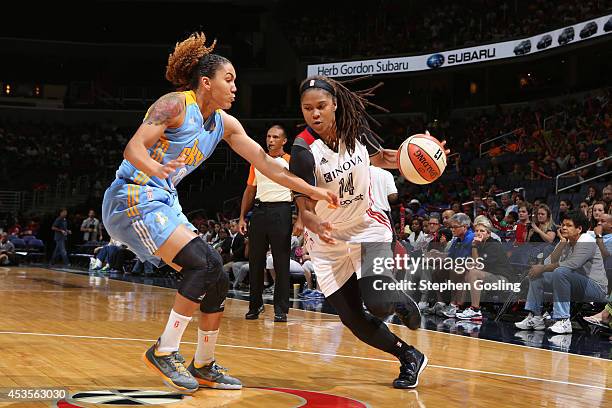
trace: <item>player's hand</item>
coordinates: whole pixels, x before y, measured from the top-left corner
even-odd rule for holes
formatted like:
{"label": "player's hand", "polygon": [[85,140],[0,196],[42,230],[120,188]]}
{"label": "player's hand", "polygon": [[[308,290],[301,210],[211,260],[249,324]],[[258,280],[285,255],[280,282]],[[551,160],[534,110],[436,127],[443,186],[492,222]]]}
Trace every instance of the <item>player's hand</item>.
{"label": "player's hand", "polygon": [[[446,146],[446,140],[442,140],[440,144],[444,147]],[[451,153],[450,149],[445,149],[445,154],[448,155]],[[424,135],[431,136],[429,132],[429,131],[426,130]]]}
{"label": "player's hand", "polygon": [[298,216],[295,223],[294,224],[292,234],[293,235],[298,237],[302,235],[304,231],[304,225],[302,220],[300,216],[298,214]]}
{"label": "player's hand", "polygon": [[334,244],[337,242],[332,238],[331,234],[333,227],[331,223],[327,221],[326,221],[319,223],[317,227],[317,231],[314,231],[319,237],[322,241],[328,244]]}
{"label": "player's hand", "polygon": [[244,218],[240,218],[239,223],[238,225],[240,234],[245,235],[247,231],[247,224]]}
{"label": "player's hand", "polygon": [[[445,149],[445,153],[447,156],[450,155],[451,151],[450,149]],[[444,147],[446,147],[446,140],[442,140],[444,141],[441,141],[441,145]]]}
{"label": "player's hand", "polygon": [[173,173],[179,168],[185,166],[185,159],[183,155],[178,158],[170,161],[163,165],[159,165],[156,169],[151,176],[157,177],[161,179],[165,179]]}
{"label": "player's hand", "polygon": [[339,206],[339,201],[338,196],[334,193],[328,190],[318,187],[313,187],[313,191],[310,195],[310,198],[316,201],[327,201],[331,207],[335,208]]}

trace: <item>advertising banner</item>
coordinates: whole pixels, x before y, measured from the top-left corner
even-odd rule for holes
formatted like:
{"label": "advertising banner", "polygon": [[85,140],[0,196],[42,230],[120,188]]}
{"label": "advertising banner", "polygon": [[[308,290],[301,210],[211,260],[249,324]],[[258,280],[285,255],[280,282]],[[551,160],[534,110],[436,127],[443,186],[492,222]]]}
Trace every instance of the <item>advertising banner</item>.
{"label": "advertising banner", "polygon": [[337,77],[388,74],[428,70],[523,56],[546,51],[567,45],[576,43],[612,33],[612,14],[526,38],[434,53],[415,56],[386,58],[328,63],[324,64],[308,65],[307,70],[307,75],[324,75],[330,77]]}

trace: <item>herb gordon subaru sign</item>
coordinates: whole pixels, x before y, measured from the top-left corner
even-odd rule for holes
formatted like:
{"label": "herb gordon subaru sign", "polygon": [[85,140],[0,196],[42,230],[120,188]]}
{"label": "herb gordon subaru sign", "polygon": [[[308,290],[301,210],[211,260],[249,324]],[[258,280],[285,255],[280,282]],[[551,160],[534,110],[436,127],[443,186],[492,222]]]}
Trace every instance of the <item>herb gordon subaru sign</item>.
{"label": "herb gordon subaru sign", "polygon": [[612,33],[612,14],[606,16],[586,21],[570,26],[551,31],[527,38],[430,54],[415,56],[353,61],[308,65],[307,75],[322,75],[333,77],[385,74],[420,71],[495,60],[533,54]]}

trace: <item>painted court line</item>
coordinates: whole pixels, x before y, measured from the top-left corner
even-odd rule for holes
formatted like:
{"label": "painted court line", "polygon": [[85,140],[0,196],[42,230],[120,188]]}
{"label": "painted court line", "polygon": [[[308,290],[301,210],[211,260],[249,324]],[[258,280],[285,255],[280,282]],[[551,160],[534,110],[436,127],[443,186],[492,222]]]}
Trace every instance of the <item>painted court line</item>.
{"label": "painted court line", "polygon": [[[478,374],[521,379],[581,387],[608,391],[612,391],[612,388],[593,385],[541,378],[511,374],[470,369],[429,364],[430,367],[455,371],[468,372]],[[271,348],[222,344],[216,344],[220,347],[236,348],[263,351],[281,352],[344,358],[351,359],[385,362],[398,364],[398,360],[393,360],[356,356],[326,353]],[[0,335],[26,335],[46,337],[56,337],[82,339],[129,341],[145,342],[152,343],[156,341],[151,339],[125,338],[115,337],[76,335],[45,333],[22,332],[0,331]],[[181,342],[184,344],[196,345],[198,343],[192,342]]]}
{"label": "painted court line", "polygon": [[[608,361],[608,360],[597,357],[583,355],[570,353],[557,350],[553,350],[512,343],[508,343],[494,340],[479,338],[452,333],[442,332],[435,330],[421,328],[418,330],[423,330],[431,333],[435,333],[450,336],[454,336],[466,339],[488,342],[510,346],[524,348],[546,352],[561,354],[567,356],[590,359],[597,361]],[[112,280],[130,285],[139,285],[161,289],[160,292],[164,290],[171,291],[176,291],[176,289],[151,285],[137,282],[129,282],[111,278]],[[338,318],[338,316],[333,314],[325,312],[291,308],[296,312],[316,313],[322,315],[334,316],[334,317]],[[248,300],[233,298],[227,298],[234,301],[249,302]],[[389,325],[399,327],[406,327],[402,325],[391,323],[386,323]],[[46,269],[48,271],[61,272],[56,270]],[[83,277],[87,275],[75,274]]]}

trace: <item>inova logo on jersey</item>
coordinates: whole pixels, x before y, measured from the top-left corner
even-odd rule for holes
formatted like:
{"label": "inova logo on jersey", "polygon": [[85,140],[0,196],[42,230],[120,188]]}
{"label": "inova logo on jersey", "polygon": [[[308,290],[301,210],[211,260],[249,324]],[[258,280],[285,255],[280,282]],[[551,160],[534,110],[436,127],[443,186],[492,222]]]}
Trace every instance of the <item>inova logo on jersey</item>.
{"label": "inova logo on jersey", "polygon": [[355,157],[349,158],[349,160],[338,166],[338,168],[331,171],[323,174],[326,182],[330,182],[337,178],[338,175],[348,171],[355,166],[363,162],[363,159],[359,156]]}

